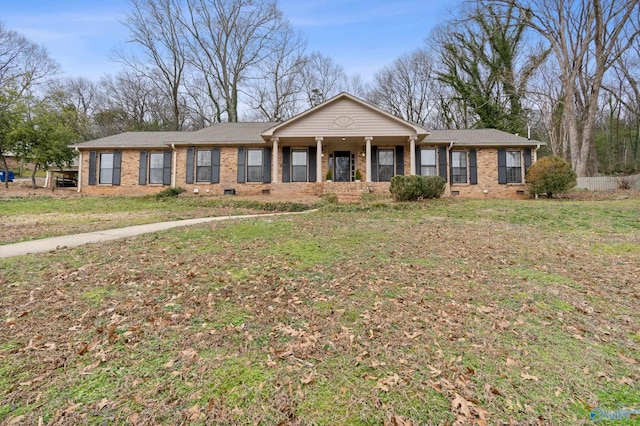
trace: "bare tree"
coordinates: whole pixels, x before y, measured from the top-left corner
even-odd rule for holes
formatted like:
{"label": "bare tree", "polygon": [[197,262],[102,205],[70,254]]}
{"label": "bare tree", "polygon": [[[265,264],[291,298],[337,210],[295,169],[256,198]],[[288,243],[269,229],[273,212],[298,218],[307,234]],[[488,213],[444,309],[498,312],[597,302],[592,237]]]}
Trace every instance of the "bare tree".
{"label": "bare tree", "polygon": [[27,38],[15,31],[7,29],[5,25],[0,22],[0,89],[5,90],[9,89],[22,93],[27,90],[35,84],[43,81],[48,77],[55,74],[59,71],[59,66],[49,55],[45,48],[30,41]]}
{"label": "bare tree", "polygon": [[183,123],[181,105],[185,104],[181,93],[186,65],[186,57],[183,28],[178,21],[181,11],[181,2],[176,0],[131,0],[133,7],[124,24],[129,30],[132,42],[142,47],[146,61],[142,61],[138,58],[128,54],[122,49],[115,52],[116,58],[140,74],[148,78],[162,90],[171,101],[171,118],[173,130],[181,130]]}
{"label": "bare tree", "polygon": [[300,97],[302,90],[302,71],[305,65],[304,50],[306,43],[300,32],[296,31],[287,23],[283,24],[275,36],[273,50],[270,56],[266,57],[258,66],[256,74],[250,83],[247,93],[249,107],[255,111],[252,117],[258,120],[275,121],[283,121],[302,111]]}
{"label": "bare tree", "polygon": [[277,8],[275,0],[262,1],[246,0],[187,0],[186,14],[179,19],[188,35],[189,59],[195,68],[203,75],[212,101],[222,98],[227,121],[232,122],[238,121],[238,109],[241,86],[250,77],[254,68],[272,53],[278,30],[282,24],[282,14]]}
{"label": "bare tree", "polygon": [[137,130],[168,130],[172,128],[171,104],[163,92],[158,89],[149,78],[145,78],[130,71],[123,71],[114,77],[106,76],[100,81],[100,85],[103,89],[103,96],[102,107],[95,115],[95,121],[98,128],[98,132],[101,137],[126,131]]}
{"label": "bare tree", "polygon": [[303,83],[302,89],[308,106],[313,106],[322,101],[332,97],[347,89],[348,81],[347,77],[342,66],[338,65],[329,57],[319,52],[313,52],[306,60],[302,75]]}
{"label": "bare tree", "polygon": [[577,1],[555,0],[531,0],[524,2],[513,0],[505,0],[500,3],[515,5],[529,17],[527,24],[546,40],[552,50],[560,70],[560,78],[563,88],[563,107],[562,124],[564,128],[563,137],[567,139],[568,151],[563,152],[565,158],[570,159],[572,166],[579,177],[597,174],[597,158],[595,148],[595,128],[599,97],[605,74],[613,65],[627,48],[631,47],[637,39],[639,28],[639,0],[585,0]]}
{"label": "bare tree", "polygon": [[417,49],[411,53],[403,55],[374,75],[374,84],[367,97],[371,103],[403,119],[422,125],[426,125],[435,106],[433,88],[433,61],[427,49]]}

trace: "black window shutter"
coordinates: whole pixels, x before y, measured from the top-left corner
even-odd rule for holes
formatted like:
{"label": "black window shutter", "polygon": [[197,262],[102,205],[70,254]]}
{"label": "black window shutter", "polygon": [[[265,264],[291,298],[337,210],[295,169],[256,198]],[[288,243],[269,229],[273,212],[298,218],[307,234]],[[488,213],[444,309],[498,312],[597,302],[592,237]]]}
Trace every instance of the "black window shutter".
{"label": "black window shutter", "polygon": [[272,154],[272,148],[263,148],[263,183],[271,183],[271,176]]}
{"label": "black window shutter", "polygon": [[377,147],[372,146],[371,149],[371,178],[372,182],[378,182],[378,151]]}
{"label": "black window shutter", "polygon": [[118,187],[121,183],[121,170],[122,152],[120,151],[115,151],[113,154],[113,171],[112,184]]}
{"label": "black window shutter", "polygon": [[195,152],[195,148],[188,148],[186,154],[186,176],[185,181],[188,185],[194,183],[194,172]]}
{"label": "black window shutter", "polygon": [[530,149],[525,149],[524,152],[524,156],[525,176],[532,164],[532,150]]}
{"label": "black window shutter", "polygon": [[88,184],[91,185],[96,185],[96,173],[97,155],[96,151],[90,151],[89,154],[89,167]]}
{"label": "black window shutter", "polygon": [[308,165],[308,182],[317,182],[317,175],[316,171],[317,167],[317,147],[310,147],[308,153],[309,158]]}
{"label": "black window shutter", "polygon": [[414,173],[417,175],[421,175],[421,148],[417,145],[415,148],[415,168]]}
{"label": "black window shutter", "polygon": [[282,154],[283,157],[282,162],[282,181],[287,183],[291,181],[291,148],[287,147],[282,147]]}
{"label": "black window shutter", "polygon": [[246,183],[246,150],[243,146],[238,149],[237,173],[237,183]]}
{"label": "black window shutter", "polygon": [[471,149],[469,152],[469,164],[470,180],[470,184],[474,185],[478,184],[477,163],[477,153],[476,149]]}
{"label": "black window shutter", "polygon": [[163,174],[163,185],[169,185],[171,184],[172,152],[171,150],[166,150],[164,151]]}
{"label": "black window shutter", "polygon": [[444,179],[445,182],[447,182],[447,153],[446,155],[447,150],[446,147],[439,147],[439,173],[440,177]]}
{"label": "black window shutter", "polygon": [[498,158],[498,184],[507,184],[507,178],[506,155],[506,149],[499,149],[497,154]]}
{"label": "black window shutter", "polygon": [[147,181],[147,152],[145,151],[140,151],[139,170],[139,185],[146,185]]}
{"label": "black window shutter", "polygon": [[220,183],[221,153],[221,148],[212,148],[211,157],[211,183]]}
{"label": "black window shutter", "polygon": [[404,175],[404,147],[402,146],[397,146],[395,150],[396,169],[395,174],[398,175]]}

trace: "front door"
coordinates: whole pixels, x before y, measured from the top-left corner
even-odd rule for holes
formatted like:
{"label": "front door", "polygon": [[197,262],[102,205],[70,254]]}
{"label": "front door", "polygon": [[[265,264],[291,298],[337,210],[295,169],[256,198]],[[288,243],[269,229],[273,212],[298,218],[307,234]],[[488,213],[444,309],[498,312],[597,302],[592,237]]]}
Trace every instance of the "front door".
{"label": "front door", "polygon": [[349,151],[336,151],[334,154],[334,181],[339,182],[350,182],[351,178],[350,174],[351,166],[350,162],[351,160],[351,156]]}

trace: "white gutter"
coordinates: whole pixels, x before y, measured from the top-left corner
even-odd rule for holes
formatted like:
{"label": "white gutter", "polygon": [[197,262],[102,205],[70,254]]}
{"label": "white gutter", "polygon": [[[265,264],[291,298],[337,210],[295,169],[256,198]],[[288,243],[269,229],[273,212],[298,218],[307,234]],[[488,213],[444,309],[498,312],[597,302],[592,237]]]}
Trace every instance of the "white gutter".
{"label": "white gutter", "polygon": [[77,192],[80,193],[81,192],[82,180],[83,159],[83,153],[76,146],[75,149],[79,154],[78,171],[77,188]]}
{"label": "white gutter", "polygon": [[172,142],[171,147],[173,151],[172,160],[172,172],[171,183],[171,187],[174,188],[176,187],[176,183],[177,177],[176,178],[177,170],[177,151],[174,142],[173,144]]}
{"label": "white gutter", "polygon": [[532,164],[535,164],[537,161],[537,151],[540,149],[541,145],[542,144],[537,144],[537,145],[534,151],[533,155]]}

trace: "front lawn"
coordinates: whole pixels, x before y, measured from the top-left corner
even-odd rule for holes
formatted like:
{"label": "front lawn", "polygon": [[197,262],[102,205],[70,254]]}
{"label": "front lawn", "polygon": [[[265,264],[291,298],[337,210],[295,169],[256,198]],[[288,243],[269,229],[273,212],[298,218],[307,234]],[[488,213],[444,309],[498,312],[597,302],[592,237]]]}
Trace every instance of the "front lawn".
{"label": "front lawn", "polygon": [[[552,200],[506,201],[445,199],[416,204],[377,203],[350,205],[324,205],[319,211],[301,215],[215,222],[108,243],[0,260],[0,423],[31,424],[329,424],[588,424],[592,410],[640,409],[640,200],[580,201]],[[100,209],[88,209],[78,216],[100,214]],[[182,218],[196,215],[183,205]],[[615,424],[634,424],[632,418]]]}

